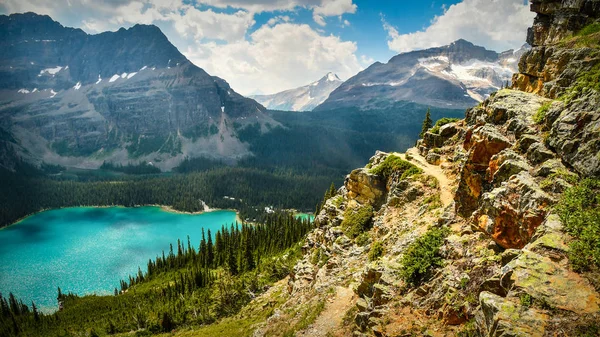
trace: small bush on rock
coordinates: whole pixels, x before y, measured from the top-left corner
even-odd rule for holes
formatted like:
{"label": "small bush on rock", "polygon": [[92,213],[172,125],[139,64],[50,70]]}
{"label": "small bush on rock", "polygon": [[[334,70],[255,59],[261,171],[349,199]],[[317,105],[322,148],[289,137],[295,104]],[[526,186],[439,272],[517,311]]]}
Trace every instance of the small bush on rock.
{"label": "small bush on rock", "polygon": [[432,269],[443,265],[443,259],[440,254],[439,250],[443,243],[445,238],[449,231],[447,228],[430,228],[424,235],[419,238],[408,247],[401,261],[402,266],[401,271],[402,278],[408,283],[414,286],[417,286],[430,277]]}
{"label": "small bush on rock", "polygon": [[550,108],[551,104],[551,102],[547,102],[541,106],[533,117],[533,121],[537,124],[541,124],[544,122],[546,115]]}
{"label": "small bush on rock", "polygon": [[383,242],[377,241],[375,242],[374,242],[370,250],[368,255],[369,261],[373,261],[377,260],[383,256],[384,254],[384,247],[382,243]]}
{"label": "small bush on rock", "polygon": [[401,180],[422,172],[423,171],[411,163],[400,158],[400,157],[393,155],[389,155],[381,164],[376,167],[371,169],[370,172],[374,174],[383,176],[387,180],[391,174],[398,171],[403,173],[401,175]]}
{"label": "small bush on rock", "polygon": [[430,131],[430,132],[435,134],[439,134],[440,128],[445,125],[451,123],[455,122],[459,120],[458,118],[449,118],[445,117],[440,119],[439,119]]}

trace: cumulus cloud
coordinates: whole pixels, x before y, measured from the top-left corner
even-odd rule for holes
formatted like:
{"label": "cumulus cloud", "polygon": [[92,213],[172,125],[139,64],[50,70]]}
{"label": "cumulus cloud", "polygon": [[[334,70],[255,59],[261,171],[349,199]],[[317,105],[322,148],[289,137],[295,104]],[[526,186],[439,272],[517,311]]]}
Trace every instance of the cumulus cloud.
{"label": "cumulus cloud", "polygon": [[312,10],[313,14],[313,18],[316,23],[322,26],[326,26],[326,17],[337,16],[345,14],[352,14],[356,12],[357,6],[352,0],[262,0],[258,1],[244,0],[196,0],[200,3],[221,8],[237,8],[246,10],[250,12],[257,13],[269,11],[289,11],[299,7]]}
{"label": "cumulus cloud", "polygon": [[251,13],[241,10],[232,14],[216,13],[210,9],[202,11],[192,6],[186,6],[183,10],[169,14],[169,18],[174,22],[174,27],[178,33],[185,37],[192,37],[197,40],[205,38],[222,40],[227,41],[233,41],[245,38],[246,32],[255,22]]}
{"label": "cumulus cloud", "polygon": [[427,28],[421,31],[406,34],[402,34],[391,24],[382,19],[384,28],[388,34],[388,47],[392,50],[398,52],[405,52],[449,44],[458,39],[463,38],[477,45],[481,45],[493,50],[500,51],[518,47],[525,43],[527,29],[531,24],[535,15],[530,11],[526,1],[522,0],[464,0],[447,8],[442,15],[435,17]]}
{"label": "cumulus cloud", "polygon": [[234,88],[244,94],[249,94],[258,88],[263,92],[272,93],[307,84],[323,76],[330,70],[337,73],[340,77],[345,78],[352,76],[362,69],[360,63],[355,54],[358,46],[353,42],[345,41],[333,35],[323,35],[305,24],[282,23],[275,26],[264,25],[250,35],[249,39],[227,44],[219,44],[212,42],[189,48],[185,53],[190,60],[210,73],[227,79]]}

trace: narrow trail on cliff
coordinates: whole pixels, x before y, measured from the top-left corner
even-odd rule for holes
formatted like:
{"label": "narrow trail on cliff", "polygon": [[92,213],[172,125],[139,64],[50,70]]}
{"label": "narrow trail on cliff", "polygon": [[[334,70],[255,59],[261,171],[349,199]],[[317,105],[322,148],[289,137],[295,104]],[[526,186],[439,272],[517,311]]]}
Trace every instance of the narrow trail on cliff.
{"label": "narrow trail on cliff", "polygon": [[354,293],[352,289],[338,286],[336,290],[336,296],[326,304],[325,308],[315,321],[315,322],[306,329],[297,333],[296,336],[316,337],[337,336],[336,329],[338,329],[342,322],[344,315],[354,304],[352,300]]}
{"label": "narrow trail on cliff", "polygon": [[439,184],[440,192],[440,198],[443,205],[445,207],[451,204],[454,198],[452,193],[452,189],[451,182],[441,168],[441,167],[429,164],[423,156],[421,156],[416,148],[411,148],[406,151],[412,159],[408,160],[405,153],[393,153],[396,155],[414,164],[423,170],[425,173],[434,177],[438,180]]}

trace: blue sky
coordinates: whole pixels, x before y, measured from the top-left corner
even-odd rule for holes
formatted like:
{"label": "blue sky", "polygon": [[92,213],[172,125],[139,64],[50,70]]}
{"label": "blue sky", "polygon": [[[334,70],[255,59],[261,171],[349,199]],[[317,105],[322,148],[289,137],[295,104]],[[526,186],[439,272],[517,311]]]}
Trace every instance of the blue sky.
{"label": "blue sky", "polygon": [[0,14],[30,11],[48,15],[65,26],[78,27],[92,34],[132,26],[137,23],[158,25],[177,48],[193,62],[211,74],[223,77],[241,94],[271,93],[307,84],[320,78],[330,71],[337,73],[343,79],[347,79],[376,61],[385,62],[398,53],[444,45],[461,38],[497,51],[520,47],[525,41],[527,27],[531,26],[534,16],[525,0],[250,0],[1,0]]}

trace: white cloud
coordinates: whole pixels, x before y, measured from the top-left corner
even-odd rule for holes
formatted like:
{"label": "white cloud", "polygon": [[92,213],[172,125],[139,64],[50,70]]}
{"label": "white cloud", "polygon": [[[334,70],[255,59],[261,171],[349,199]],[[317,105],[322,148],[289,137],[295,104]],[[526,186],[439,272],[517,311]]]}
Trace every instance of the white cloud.
{"label": "white cloud", "polygon": [[197,40],[205,38],[232,41],[243,39],[247,31],[255,22],[251,13],[241,10],[231,14],[217,13],[210,9],[202,11],[192,6],[185,6],[184,11],[174,12],[169,14],[169,18],[174,22],[174,27],[178,33],[186,37],[192,37]]}
{"label": "white cloud", "polygon": [[425,30],[406,34],[400,34],[397,29],[383,19],[384,28],[388,33],[388,47],[392,50],[398,52],[404,52],[449,44],[458,39],[463,38],[477,45],[481,45],[497,51],[503,51],[511,48],[520,47],[525,41],[527,28],[532,24],[535,13],[530,12],[527,1],[521,0],[464,0],[447,8],[442,15],[435,17]]}
{"label": "white cloud", "polygon": [[326,36],[319,33],[306,24],[281,23],[273,27],[264,25],[250,35],[250,39],[227,44],[206,43],[194,48],[189,48],[185,54],[190,60],[210,73],[226,79],[239,92],[246,94],[260,90],[267,93],[273,93],[307,84],[321,77],[330,70],[345,78],[352,76],[362,69],[360,63],[355,54],[357,48],[355,42],[343,41],[338,37],[332,35]]}
{"label": "white cloud", "polygon": [[275,11],[290,11],[300,7],[309,9],[313,11],[313,18],[316,23],[322,26],[326,26],[325,17],[344,15],[342,14],[352,14],[356,12],[357,6],[352,0],[263,0],[259,1],[243,0],[196,0],[200,3],[221,8],[234,8],[243,9],[255,13]]}

